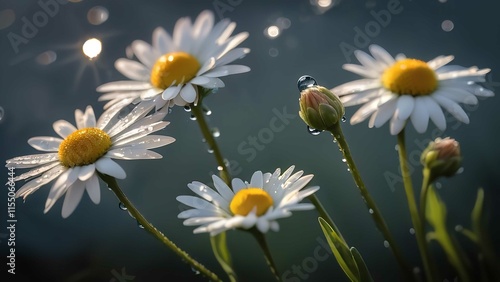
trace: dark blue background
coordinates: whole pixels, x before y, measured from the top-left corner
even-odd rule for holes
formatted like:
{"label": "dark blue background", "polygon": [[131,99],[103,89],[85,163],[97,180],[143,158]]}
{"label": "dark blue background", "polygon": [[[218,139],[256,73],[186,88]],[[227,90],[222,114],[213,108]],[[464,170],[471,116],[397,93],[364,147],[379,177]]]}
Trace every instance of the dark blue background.
{"label": "dark blue background", "polygon": [[[215,11],[224,3],[239,4],[221,13],[238,24],[235,32],[248,31],[251,35],[241,46],[251,48],[251,53],[238,62],[251,67],[252,72],[223,78],[227,86],[205,100],[213,112],[208,122],[221,130],[220,144],[225,157],[237,165],[234,175],[247,180],[255,170],[272,171],[278,167],[285,169],[292,164],[315,176],[311,184],[321,186],[319,196],[351,245],[359,248],[376,281],[391,281],[400,279],[395,261],[372,222],[335,145],[326,133],[313,137],[297,115],[252,157],[237,148],[243,143],[269,126],[276,110],[296,114],[298,110],[296,80],[303,74],[313,75],[320,84],[330,88],[358,77],[341,69],[341,65],[355,58],[345,56],[339,46],[344,43],[367,50],[366,46],[355,46],[355,28],[364,29],[375,21],[373,14],[387,9],[387,1],[344,1],[322,14],[317,13],[310,1],[225,1],[93,1],[89,0],[61,5],[59,12],[15,53],[8,38],[9,32],[21,34],[22,17],[30,18],[42,8],[34,1],[8,1],[0,2],[0,10],[11,9],[16,13],[16,22],[0,31],[0,106],[5,110],[0,125],[0,160],[37,152],[25,142],[32,136],[53,136],[52,123],[60,118],[74,123],[74,110],[92,105],[98,116],[102,111],[102,103],[98,103],[95,88],[103,83],[124,78],[113,67],[114,60],[125,56],[125,49],[135,38],[150,42],[153,29],[159,25],[171,32],[177,19],[184,16],[194,18],[204,9]],[[205,280],[198,277],[168,249],[144,231],[124,212],[119,209],[116,197],[103,186],[101,203],[95,207],[86,195],[75,212],[67,220],[60,217],[62,201],[58,202],[47,215],[42,213],[49,188],[47,184],[24,202],[18,198],[16,208],[16,277],[6,276],[6,264],[2,263],[2,277],[18,281],[109,281],[123,269],[137,281],[174,281]],[[500,44],[499,2],[494,0],[466,1],[416,1],[400,0],[400,11],[369,38],[369,42],[381,45],[394,55],[401,52],[410,57],[429,60],[439,55],[455,55],[454,64],[492,68],[485,86],[497,91],[500,83],[498,51]],[[177,138],[175,144],[155,150],[164,156],[163,160],[119,162],[127,171],[127,179],[119,182],[125,192],[148,219],[175,242],[225,279],[211,251],[207,234],[192,235],[192,227],[184,227],[176,215],[184,208],[174,199],[178,195],[190,193],[185,184],[195,180],[210,183],[210,172],[217,170],[214,158],[208,154],[197,126],[181,108],[176,108],[166,119],[172,122],[162,133]],[[471,120],[470,125],[458,124],[450,118],[447,130],[439,136],[452,136],[461,142],[464,172],[451,179],[441,180],[440,194],[447,203],[450,227],[459,224],[470,226],[469,216],[478,187],[485,187],[490,230],[495,238],[500,230],[496,219],[500,214],[498,127],[499,98],[480,99],[479,106],[467,110]],[[367,186],[378,203],[397,241],[412,265],[419,265],[416,243],[409,231],[411,223],[401,182],[390,188],[383,173],[398,173],[396,138],[390,135],[387,124],[380,129],[368,129],[366,122],[358,125],[343,124],[344,131]],[[296,213],[292,218],[280,220],[281,232],[267,235],[280,272],[309,260],[322,237],[314,211]],[[243,281],[273,280],[256,243],[247,233],[236,231],[227,233],[235,266]],[[307,281],[348,281],[331,255],[309,274]],[[417,134],[412,128],[407,131],[408,152],[414,157],[419,156],[419,144],[436,137],[432,124],[425,134]],[[103,51],[97,59],[89,61],[81,54],[81,44],[90,37],[98,37],[103,42]],[[109,9],[109,19],[100,26],[88,24],[86,12],[97,4]],[[265,36],[263,31],[280,17],[287,17],[292,25],[274,40]],[[35,58],[47,49],[57,53],[57,60],[49,65],[40,65]],[[7,190],[1,195],[1,232],[4,236]],[[414,162],[414,187],[420,187],[421,168]],[[454,29],[446,33],[440,26],[444,20],[454,21]],[[6,240],[2,237],[1,261],[6,261]],[[446,264],[440,262],[446,279],[453,279]],[[445,261],[442,251],[434,244],[433,252]],[[355,112],[349,107],[346,112],[347,119]],[[7,181],[7,168],[3,176]]]}

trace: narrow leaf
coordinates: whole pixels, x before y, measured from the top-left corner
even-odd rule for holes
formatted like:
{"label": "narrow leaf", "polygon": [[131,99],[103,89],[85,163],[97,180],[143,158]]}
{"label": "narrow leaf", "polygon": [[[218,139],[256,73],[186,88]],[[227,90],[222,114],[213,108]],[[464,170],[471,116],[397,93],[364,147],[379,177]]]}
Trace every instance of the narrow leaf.
{"label": "narrow leaf", "polygon": [[332,228],[323,218],[319,217],[319,222],[324,234],[335,257],[340,266],[350,280],[354,282],[361,282],[358,268],[356,262],[351,253],[347,245]]}
{"label": "narrow leaf", "polygon": [[357,267],[359,271],[359,277],[361,282],[372,282],[374,281],[361,255],[355,247],[351,247],[350,251],[356,263]]}
{"label": "narrow leaf", "polygon": [[236,273],[233,269],[231,260],[231,256],[227,246],[226,239],[226,234],[227,233],[223,232],[214,236],[210,236],[211,245],[214,254],[219,263],[228,276],[231,282],[238,281]]}

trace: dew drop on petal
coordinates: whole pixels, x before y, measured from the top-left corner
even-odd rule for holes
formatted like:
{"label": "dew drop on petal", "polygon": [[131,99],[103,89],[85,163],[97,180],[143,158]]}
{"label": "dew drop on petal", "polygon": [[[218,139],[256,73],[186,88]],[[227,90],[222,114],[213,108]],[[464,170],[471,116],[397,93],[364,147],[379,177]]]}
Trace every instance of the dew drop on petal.
{"label": "dew drop on petal", "polygon": [[119,208],[124,211],[128,210],[127,209],[127,208],[124,203],[120,202],[119,204]]}
{"label": "dew drop on petal", "polygon": [[316,136],[318,135],[323,131],[315,129],[308,126],[307,125],[307,129],[310,134]]}
{"label": "dew drop on petal", "polygon": [[297,84],[299,91],[301,91],[313,86],[317,85],[317,83],[315,79],[311,76],[307,75],[302,75],[298,80]]}
{"label": "dew drop on petal", "polygon": [[149,130],[149,132],[153,131],[154,127],[153,129],[153,126],[149,126],[147,129],[148,132]]}

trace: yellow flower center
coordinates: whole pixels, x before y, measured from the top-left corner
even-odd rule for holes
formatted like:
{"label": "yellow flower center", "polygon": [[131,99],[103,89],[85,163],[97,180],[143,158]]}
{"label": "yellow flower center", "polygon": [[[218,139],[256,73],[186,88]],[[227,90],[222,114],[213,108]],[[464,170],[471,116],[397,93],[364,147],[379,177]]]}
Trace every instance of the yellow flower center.
{"label": "yellow flower center", "polygon": [[230,204],[230,209],[233,214],[238,215],[247,216],[254,208],[258,209],[256,211],[257,216],[264,214],[273,203],[273,199],[267,192],[262,189],[258,188],[249,188],[247,189],[243,189],[236,193],[232,200]]}
{"label": "yellow flower center", "polygon": [[66,167],[83,166],[93,163],[106,153],[109,148],[111,147],[112,143],[110,136],[105,132],[98,128],[86,128],[75,131],[68,136],[61,143],[58,152],[60,162]]}
{"label": "yellow flower center", "polygon": [[197,59],[193,56],[184,52],[172,52],[163,55],[157,60],[151,70],[150,81],[156,88],[166,89],[172,85],[176,85],[184,83],[194,78],[201,66]]}
{"label": "yellow flower center", "polygon": [[431,94],[438,86],[438,81],[435,72],[429,67],[427,63],[416,59],[406,59],[395,62],[395,64],[385,70],[382,76],[382,82],[384,87],[394,93],[402,95],[413,95],[411,96],[427,95]]}

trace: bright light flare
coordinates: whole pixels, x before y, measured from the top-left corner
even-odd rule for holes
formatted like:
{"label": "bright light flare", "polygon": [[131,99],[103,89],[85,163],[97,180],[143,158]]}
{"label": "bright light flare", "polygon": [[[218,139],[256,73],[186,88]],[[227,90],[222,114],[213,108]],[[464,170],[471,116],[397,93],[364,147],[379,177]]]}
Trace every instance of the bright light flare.
{"label": "bright light flare", "polygon": [[102,50],[102,46],[101,41],[95,38],[91,38],[91,39],[86,40],[82,47],[83,52],[88,58],[92,60],[100,54]]}

